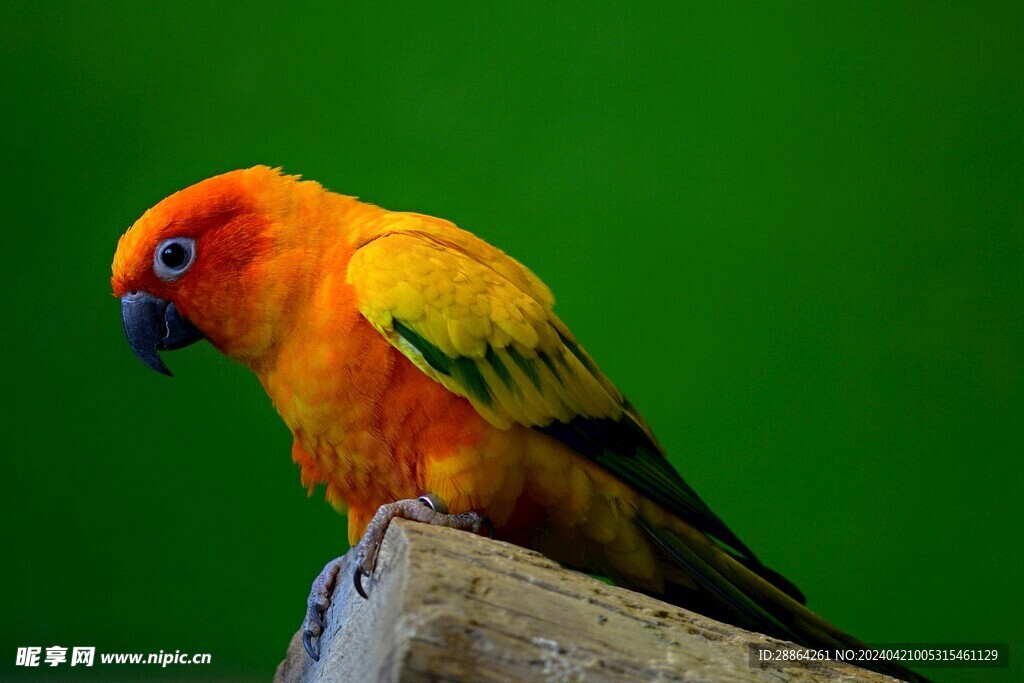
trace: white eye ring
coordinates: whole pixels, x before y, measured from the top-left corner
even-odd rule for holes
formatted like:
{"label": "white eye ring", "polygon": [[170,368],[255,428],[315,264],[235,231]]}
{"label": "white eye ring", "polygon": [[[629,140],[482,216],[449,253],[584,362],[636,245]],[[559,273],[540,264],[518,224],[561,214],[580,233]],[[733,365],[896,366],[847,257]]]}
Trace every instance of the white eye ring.
{"label": "white eye ring", "polygon": [[174,237],[162,241],[157,247],[154,254],[153,270],[157,277],[166,282],[173,282],[185,274],[195,260],[196,252],[194,239],[183,237]]}

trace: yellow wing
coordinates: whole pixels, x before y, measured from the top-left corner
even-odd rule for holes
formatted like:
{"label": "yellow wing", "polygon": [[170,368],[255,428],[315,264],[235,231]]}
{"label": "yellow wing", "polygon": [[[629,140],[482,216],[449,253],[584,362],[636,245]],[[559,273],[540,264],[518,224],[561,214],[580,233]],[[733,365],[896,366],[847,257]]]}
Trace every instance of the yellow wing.
{"label": "yellow wing", "polygon": [[504,429],[515,423],[537,428],[582,417],[619,419],[625,407],[622,395],[599,371],[552,310],[553,298],[547,287],[530,271],[499,250],[446,222],[406,213],[405,224],[368,240],[355,251],[348,266],[347,280],[356,290],[361,313],[396,347],[427,374],[472,403],[478,412],[494,425]]}

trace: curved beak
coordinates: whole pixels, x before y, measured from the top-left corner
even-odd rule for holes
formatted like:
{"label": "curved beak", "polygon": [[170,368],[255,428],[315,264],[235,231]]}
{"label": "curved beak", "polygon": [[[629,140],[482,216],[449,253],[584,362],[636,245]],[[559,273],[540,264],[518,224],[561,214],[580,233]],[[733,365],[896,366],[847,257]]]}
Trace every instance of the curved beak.
{"label": "curved beak", "polygon": [[135,354],[146,366],[165,375],[174,376],[163,362],[158,351],[183,348],[204,338],[203,333],[199,330],[186,318],[179,313],[175,305],[145,292],[140,291],[127,294],[121,298],[122,321],[129,344]]}

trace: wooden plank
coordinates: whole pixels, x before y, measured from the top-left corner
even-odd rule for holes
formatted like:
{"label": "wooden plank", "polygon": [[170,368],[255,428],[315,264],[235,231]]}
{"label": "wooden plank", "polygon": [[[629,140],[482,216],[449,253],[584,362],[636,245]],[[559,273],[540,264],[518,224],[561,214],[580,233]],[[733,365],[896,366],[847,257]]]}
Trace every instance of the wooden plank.
{"label": "wooden plank", "polygon": [[458,531],[396,520],[386,535],[374,576],[366,581],[370,600],[361,599],[352,588],[350,564],[344,567],[327,616],[327,629],[320,642],[321,660],[316,664],[305,652],[297,632],[274,679],[280,683],[338,683],[354,681],[458,681],[488,683],[528,681],[633,683],[637,681],[836,682],[876,682],[896,680],[845,664],[815,662],[779,668],[752,667],[750,646],[776,647],[782,642],[743,630],[563,568],[534,551]]}

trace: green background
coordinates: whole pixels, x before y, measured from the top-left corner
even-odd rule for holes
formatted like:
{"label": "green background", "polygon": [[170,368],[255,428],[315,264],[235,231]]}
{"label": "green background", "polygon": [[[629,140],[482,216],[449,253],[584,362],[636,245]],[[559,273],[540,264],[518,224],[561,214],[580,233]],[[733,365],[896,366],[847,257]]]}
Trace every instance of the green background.
{"label": "green background", "polygon": [[[172,191],[217,173],[258,163],[273,164],[382,205],[448,217],[518,257],[548,282],[559,298],[558,311],[609,375],[644,413],[690,483],[765,561],[804,588],[816,610],[866,641],[1009,641],[1019,662],[1024,641],[1021,577],[1024,329],[1024,4],[645,4],[369,4],[285,9],[287,3],[4,3],[0,11],[0,128],[6,154],[0,196],[3,211],[2,462],[2,673],[11,674],[16,646],[92,645],[105,652],[210,651],[213,666],[133,670],[145,678],[208,677],[269,678],[301,620],[308,585],[325,561],[345,550],[345,523],[316,495],[307,499],[289,455],[289,436],[254,377],[204,344],[168,356],[175,380],[150,372],[133,359],[107,279],[117,238],[144,210]],[[930,670],[939,681],[1020,680],[1024,668],[1014,670]],[[89,674],[126,677],[132,670],[107,668]],[[55,672],[20,671],[30,681]]]}

